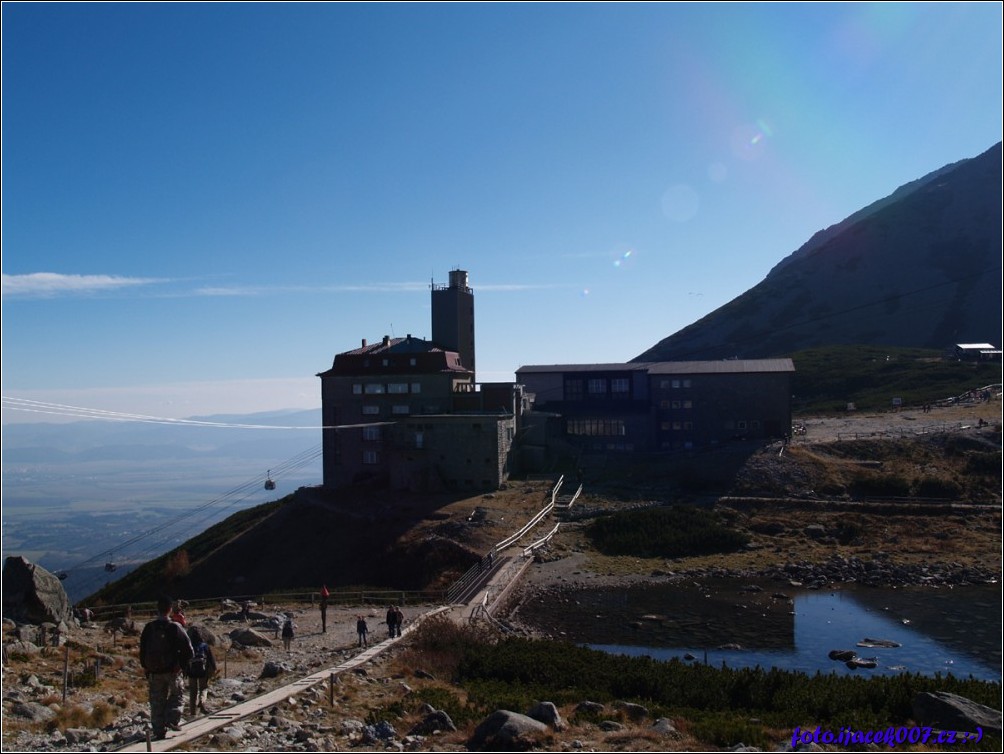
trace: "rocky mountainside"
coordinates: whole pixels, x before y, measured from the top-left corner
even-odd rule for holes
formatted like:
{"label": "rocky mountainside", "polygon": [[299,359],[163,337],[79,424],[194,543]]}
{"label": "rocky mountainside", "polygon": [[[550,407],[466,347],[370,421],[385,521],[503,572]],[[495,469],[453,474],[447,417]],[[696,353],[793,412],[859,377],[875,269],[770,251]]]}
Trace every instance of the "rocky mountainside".
{"label": "rocky mountainside", "polygon": [[1001,345],[1002,152],[1000,142],[981,155],[949,165],[907,185],[831,227],[816,233],[807,243],[779,263],[762,282],[739,297],[641,353],[634,361],[774,357],[813,347],[843,344],[880,345],[942,349],[959,342],[988,342]]}

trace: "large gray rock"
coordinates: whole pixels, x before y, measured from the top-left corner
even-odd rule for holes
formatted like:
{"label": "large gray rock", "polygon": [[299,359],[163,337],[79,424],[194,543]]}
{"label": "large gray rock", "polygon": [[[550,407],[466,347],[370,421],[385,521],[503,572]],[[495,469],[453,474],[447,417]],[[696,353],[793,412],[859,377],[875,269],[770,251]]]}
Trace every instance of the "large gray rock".
{"label": "large gray rock", "polygon": [[57,577],[40,566],[31,563],[21,556],[10,556],[5,561],[2,578],[2,606],[3,616],[19,622],[38,624],[47,622],[56,624],[63,623],[69,624],[73,621],[72,608],[63,586]]}
{"label": "large gray rock", "polygon": [[528,716],[549,726],[555,730],[564,730],[567,726],[554,703],[547,701],[536,703],[527,713]]}
{"label": "large gray rock", "polygon": [[467,743],[468,749],[486,751],[522,751],[532,748],[541,738],[549,733],[549,728],[544,724],[527,716],[507,710],[497,710],[480,723]]}
{"label": "large gray rock", "polygon": [[456,727],[449,715],[444,710],[431,710],[425,716],[422,721],[418,723],[409,731],[409,735],[421,735],[425,736],[430,735],[438,731],[456,731]]}
{"label": "large gray rock", "polygon": [[916,695],[912,704],[913,715],[918,724],[937,727],[948,730],[967,731],[975,731],[976,727],[981,727],[985,732],[1000,735],[1002,731],[1002,712],[949,692],[921,692]]}
{"label": "large gray rock", "polygon": [[247,629],[234,629],[229,635],[232,641],[243,646],[257,646],[268,647],[273,646],[273,642],[268,638],[259,632],[253,629],[245,628]]}

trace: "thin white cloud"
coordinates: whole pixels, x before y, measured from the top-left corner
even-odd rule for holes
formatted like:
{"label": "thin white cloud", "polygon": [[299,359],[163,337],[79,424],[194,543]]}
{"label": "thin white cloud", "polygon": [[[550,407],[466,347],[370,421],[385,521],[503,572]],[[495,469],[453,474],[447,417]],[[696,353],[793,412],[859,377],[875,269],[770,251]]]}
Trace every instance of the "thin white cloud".
{"label": "thin white cloud", "polygon": [[2,274],[2,297],[43,298],[89,294],[119,290],[125,288],[147,285],[164,281],[154,278],[140,278],[111,275],[74,275],[46,272],[18,275]]}

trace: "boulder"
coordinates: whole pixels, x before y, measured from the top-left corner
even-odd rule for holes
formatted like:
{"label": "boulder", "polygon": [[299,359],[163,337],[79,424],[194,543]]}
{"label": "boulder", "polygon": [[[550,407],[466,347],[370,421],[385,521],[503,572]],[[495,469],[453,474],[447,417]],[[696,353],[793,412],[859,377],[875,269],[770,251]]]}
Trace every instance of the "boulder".
{"label": "boulder", "polygon": [[853,650],[838,650],[836,649],[829,652],[828,656],[831,660],[843,662],[851,661],[857,657],[857,653]]}
{"label": "boulder", "polygon": [[547,701],[536,703],[527,713],[527,716],[539,721],[547,725],[555,730],[564,730],[567,726],[554,703]]}
{"label": "boulder", "polygon": [[649,710],[645,707],[639,704],[621,701],[617,701],[613,705],[630,719],[635,721],[643,719],[649,715]]}
{"label": "boulder", "polygon": [[595,714],[599,714],[603,712],[605,708],[603,704],[587,700],[581,702],[575,707],[575,713]]}
{"label": "boulder", "polygon": [[913,716],[918,724],[938,727],[946,730],[973,731],[979,726],[987,733],[992,733],[999,736],[1002,731],[1002,712],[949,692],[920,692],[914,698],[912,704]]}
{"label": "boulder", "polygon": [[2,608],[3,616],[19,622],[38,624],[47,622],[57,624],[62,622],[68,624],[73,621],[72,607],[60,580],[53,574],[19,556],[10,556],[5,561],[2,578]]}
{"label": "boulder", "polygon": [[256,630],[247,628],[241,629],[234,629],[229,635],[232,641],[243,646],[253,646],[272,647],[274,642]]}
{"label": "boulder", "polygon": [[506,710],[496,710],[478,725],[467,744],[469,749],[483,751],[515,751],[531,749],[544,736],[550,731],[546,725],[525,715]]}
{"label": "boulder", "polygon": [[445,711],[439,710],[432,710],[426,714],[422,721],[418,723],[410,730],[408,735],[430,735],[438,731],[456,731],[456,727],[449,715]]}

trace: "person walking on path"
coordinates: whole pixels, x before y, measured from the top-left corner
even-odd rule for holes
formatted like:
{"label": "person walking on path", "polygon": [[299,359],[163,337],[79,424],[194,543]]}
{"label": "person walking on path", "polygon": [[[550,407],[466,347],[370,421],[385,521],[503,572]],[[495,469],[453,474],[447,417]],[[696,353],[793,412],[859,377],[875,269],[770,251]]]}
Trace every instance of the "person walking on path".
{"label": "person walking on path", "polygon": [[291,643],[295,633],[295,624],[288,613],[282,628],[281,634],[284,646],[288,654],[291,649]]}
{"label": "person walking on path", "polygon": [[140,663],[145,673],[148,683],[150,710],[153,739],[165,740],[167,729],[180,730],[184,704],[183,669],[187,669],[194,654],[190,639],[182,626],[170,619],[172,599],[161,596],[157,602],[157,617],[145,625],[140,638]]}
{"label": "person walking on path", "polygon": [[395,638],[396,622],[396,608],[392,606],[388,608],[386,615],[386,622],[388,629],[389,638]]}
{"label": "person walking on path", "polygon": [[402,637],[402,628],[404,617],[402,610],[399,606],[394,606],[394,624],[396,637]]}
{"label": "person walking on path", "polygon": [[326,633],[327,611],[329,592],[326,585],[322,585],[322,589],[320,593],[320,608],[322,633]]}
{"label": "person walking on path", "polygon": [[357,621],[356,627],[358,636],[359,647],[367,647],[367,642],[368,626],[365,618],[361,615],[359,615]]}
{"label": "person walking on path", "polygon": [[206,705],[209,682],[216,673],[217,667],[214,655],[210,646],[203,635],[199,627],[193,625],[188,628],[187,632],[192,645],[194,654],[189,663],[188,672],[190,688],[190,714],[194,715],[197,709],[204,714],[209,714]]}

